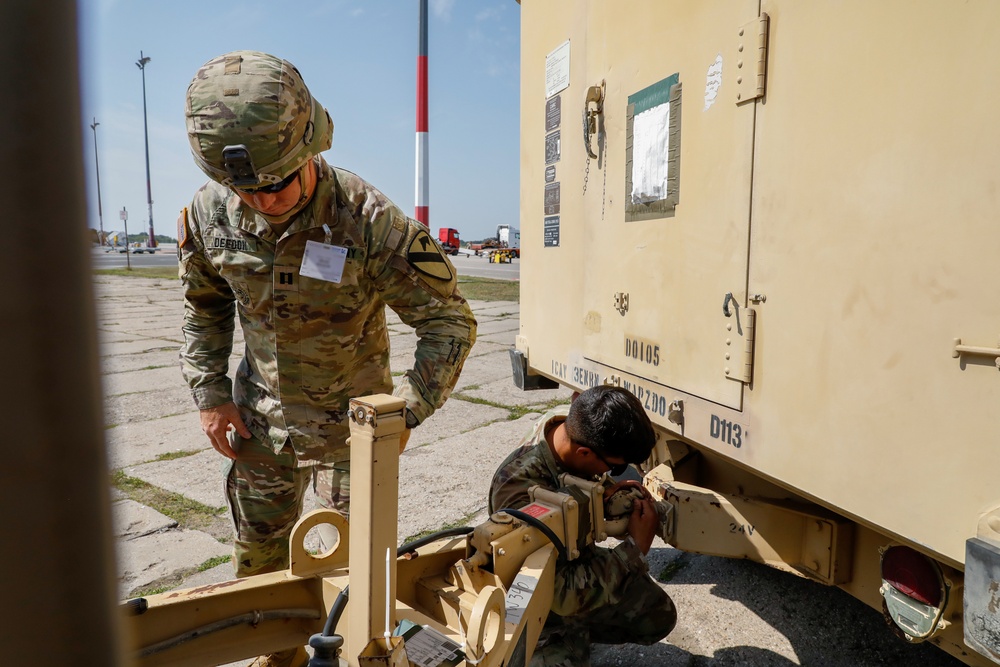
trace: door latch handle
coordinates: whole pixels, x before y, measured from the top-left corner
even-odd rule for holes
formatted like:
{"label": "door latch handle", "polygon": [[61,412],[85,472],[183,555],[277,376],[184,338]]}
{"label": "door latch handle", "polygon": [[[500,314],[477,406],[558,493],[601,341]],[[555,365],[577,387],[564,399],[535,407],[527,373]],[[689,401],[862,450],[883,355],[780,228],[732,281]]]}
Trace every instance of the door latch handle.
{"label": "door latch handle", "polygon": [[591,137],[599,131],[599,117],[603,112],[603,107],[605,87],[605,81],[602,80],[601,85],[589,86],[586,97],[583,120],[584,138],[586,151],[589,157],[595,159],[599,156],[591,149]]}
{"label": "door latch handle", "polygon": [[963,355],[991,357],[994,357],[994,362],[997,368],[1000,369],[1000,348],[994,348],[975,346],[963,345],[961,338],[952,339],[954,344],[952,354],[952,358],[958,358]]}

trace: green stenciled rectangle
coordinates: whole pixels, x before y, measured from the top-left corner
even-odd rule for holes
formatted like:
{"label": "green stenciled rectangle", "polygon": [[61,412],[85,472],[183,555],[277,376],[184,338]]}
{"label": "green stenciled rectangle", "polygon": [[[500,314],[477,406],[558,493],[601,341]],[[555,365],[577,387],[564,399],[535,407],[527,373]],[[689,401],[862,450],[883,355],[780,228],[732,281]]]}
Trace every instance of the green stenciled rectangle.
{"label": "green stenciled rectangle", "polygon": [[634,113],[639,114],[652,108],[669,102],[671,89],[679,80],[679,73],[678,72],[633,94],[628,97],[628,105],[635,104]]}

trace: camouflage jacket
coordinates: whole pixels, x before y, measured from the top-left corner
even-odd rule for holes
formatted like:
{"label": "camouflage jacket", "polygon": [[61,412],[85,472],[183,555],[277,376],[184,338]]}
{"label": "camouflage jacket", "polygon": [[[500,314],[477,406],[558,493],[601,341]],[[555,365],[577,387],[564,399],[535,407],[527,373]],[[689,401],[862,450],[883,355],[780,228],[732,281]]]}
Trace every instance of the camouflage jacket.
{"label": "camouflage jacket", "polygon": [[[561,616],[585,615],[607,605],[619,602],[630,578],[638,576],[645,577],[648,569],[641,551],[630,541],[624,541],[613,549],[591,545],[583,550],[579,558],[569,562],[559,561],[556,565],[552,611]],[[546,431],[565,420],[569,406],[560,406],[542,416],[519,447],[507,457],[497,470],[491,483],[489,505],[490,513],[503,508],[519,508],[529,503],[528,489],[537,485],[556,491],[560,486],[558,479],[560,475],[569,471],[563,468],[557,460],[546,437]]]}
{"label": "camouflage jacket", "polygon": [[[475,340],[476,322],[468,304],[458,291],[456,272],[423,225],[409,218],[377,190],[353,173],[330,167],[317,157],[317,187],[312,199],[278,238],[269,223],[226,188],[211,181],[200,189],[178,223],[178,253],[185,303],[181,365],[197,406],[202,409],[235,400],[250,431],[279,450],[289,437],[300,464],[346,459],[348,399],[374,393],[393,393],[403,399],[420,422],[444,403]],[[384,311],[386,304],[418,334],[413,367],[404,374],[394,392],[389,363],[389,340]],[[300,274],[305,253],[327,250],[334,246],[332,277],[340,282]],[[236,312],[244,332],[245,351],[232,385],[228,376]]]}

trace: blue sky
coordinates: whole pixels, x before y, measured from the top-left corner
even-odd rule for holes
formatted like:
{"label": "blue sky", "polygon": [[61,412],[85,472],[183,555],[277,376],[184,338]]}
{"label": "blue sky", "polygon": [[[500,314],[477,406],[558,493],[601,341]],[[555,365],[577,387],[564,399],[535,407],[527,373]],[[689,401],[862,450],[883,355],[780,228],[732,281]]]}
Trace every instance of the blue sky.
{"label": "blue sky", "polygon": [[[127,207],[129,233],[146,231],[148,218],[143,127],[142,74],[136,65],[141,53],[151,58],[145,69],[154,231],[175,237],[177,216],[206,178],[192,161],[184,127],[185,89],[199,66],[216,55],[239,49],[263,50],[296,64],[315,97],[329,110],[336,126],[332,149],[323,154],[328,162],[357,173],[385,193],[410,216],[414,215],[416,58],[418,45],[418,0],[318,0],[296,3],[251,0],[234,3],[182,0],[80,0],[80,11],[84,164],[88,179],[89,228],[99,228],[92,121],[96,116],[104,229],[122,230],[119,212]],[[429,40],[430,226],[436,237],[438,227],[456,227],[466,241],[494,234],[498,223],[518,224],[519,29],[520,9],[515,0],[430,0]]]}

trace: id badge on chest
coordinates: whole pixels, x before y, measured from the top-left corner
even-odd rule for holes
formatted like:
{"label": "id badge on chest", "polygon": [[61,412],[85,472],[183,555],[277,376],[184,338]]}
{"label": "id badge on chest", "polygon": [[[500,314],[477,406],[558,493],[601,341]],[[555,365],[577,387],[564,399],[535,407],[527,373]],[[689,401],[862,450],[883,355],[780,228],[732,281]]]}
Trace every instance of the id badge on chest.
{"label": "id badge on chest", "polygon": [[331,245],[310,240],[306,242],[299,273],[300,275],[335,283],[340,283],[344,271],[347,249],[343,247]]}

